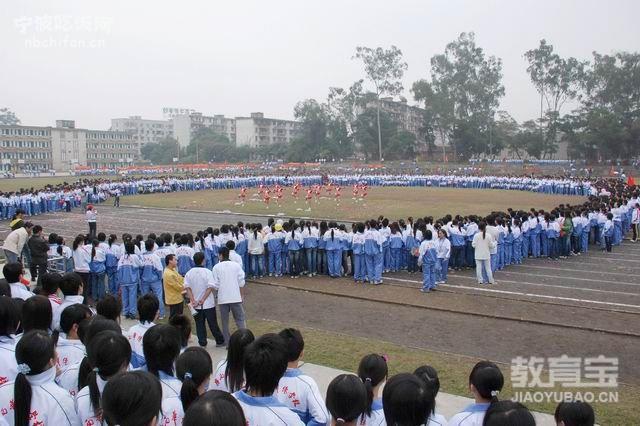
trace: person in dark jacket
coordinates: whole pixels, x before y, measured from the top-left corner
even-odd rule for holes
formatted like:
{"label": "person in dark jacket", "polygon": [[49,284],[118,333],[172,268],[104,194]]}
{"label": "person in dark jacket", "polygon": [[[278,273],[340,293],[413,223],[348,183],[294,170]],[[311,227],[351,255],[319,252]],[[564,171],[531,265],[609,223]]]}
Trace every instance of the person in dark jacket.
{"label": "person in dark jacket", "polygon": [[[35,225],[33,228],[32,234],[28,241],[28,247],[31,254],[31,261],[29,265],[31,276],[31,281],[37,281],[35,280],[47,272],[48,253],[49,245],[42,235],[43,229],[41,225]],[[38,279],[38,285],[41,281]]]}

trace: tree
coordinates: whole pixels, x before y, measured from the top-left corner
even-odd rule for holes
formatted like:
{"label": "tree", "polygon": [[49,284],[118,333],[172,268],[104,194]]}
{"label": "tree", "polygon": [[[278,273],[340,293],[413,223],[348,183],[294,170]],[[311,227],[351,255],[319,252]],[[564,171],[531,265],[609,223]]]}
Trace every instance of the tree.
{"label": "tree", "polygon": [[[358,117],[354,124],[355,128],[355,138],[358,142],[361,151],[367,161],[370,161],[377,157],[379,147],[378,140],[378,134],[386,141],[390,141],[397,133],[397,124],[392,121],[386,112],[382,112],[378,113],[376,109],[372,108],[368,108],[358,115]],[[389,151],[388,144],[385,144],[385,151],[382,152],[385,156]]]}
{"label": "tree", "polygon": [[435,140],[439,139],[442,147],[443,160],[446,155],[446,143],[449,133],[453,126],[454,120],[453,103],[446,92],[442,91],[436,92],[429,81],[424,78],[415,82],[412,87],[415,100],[423,103],[423,107],[425,111],[424,118],[424,131],[427,136],[427,150],[429,153],[435,144]]}
{"label": "tree", "polygon": [[524,147],[520,145],[517,137],[516,136],[520,130],[517,122],[507,111],[497,111],[497,119],[492,129],[493,137],[492,141],[495,152],[500,152],[502,149],[507,148],[511,155],[515,155],[520,160]]}
{"label": "tree", "polygon": [[363,63],[366,76],[375,88],[376,104],[378,143],[379,160],[383,161],[382,138],[380,115],[380,98],[383,96],[395,96],[400,94],[403,90],[403,86],[401,82],[404,72],[408,67],[406,62],[402,60],[402,53],[400,49],[393,45],[388,49],[384,49],[380,47],[373,49],[368,47],[358,46],[354,58],[360,59]]}
{"label": "tree", "polygon": [[216,132],[212,129],[208,127],[202,127],[197,129],[186,149],[187,161],[196,163],[203,162],[216,162],[233,161],[237,157],[235,145],[229,140],[227,136]]}
{"label": "tree", "polygon": [[16,116],[14,112],[13,112],[7,108],[0,108],[0,125],[16,125],[20,124],[20,119]]}
{"label": "tree", "polygon": [[585,63],[571,57],[564,59],[554,52],[553,46],[542,38],[538,48],[527,51],[524,55],[529,64],[527,70],[533,84],[540,95],[540,134],[542,153],[543,157],[555,153],[562,106],[568,101],[577,98],[583,80]]}
{"label": "tree", "polygon": [[476,46],[474,33],[462,33],[457,39],[446,46],[444,53],[433,56],[430,61],[431,69],[431,79],[427,88],[424,79],[414,85],[414,95],[425,102],[429,99],[434,100],[434,112],[442,132],[453,148],[455,158],[462,157],[466,158],[474,154],[491,153],[488,132],[493,125],[494,115],[505,90],[502,84],[502,61],[494,56],[486,56],[482,48]]}
{"label": "tree", "polygon": [[384,159],[394,160],[415,159],[416,155],[416,138],[414,134],[408,131],[400,130],[395,133],[390,139],[389,143],[385,146],[384,155]]}
{"label": "tree", "polygon": [[157,143],[148,143],[142,146],[141,151],[142,158],[149,160],[152,164],[171,164],[174,157],[180,157],[179,146],[178,142],[175,138],[167,137],[161,140]]}

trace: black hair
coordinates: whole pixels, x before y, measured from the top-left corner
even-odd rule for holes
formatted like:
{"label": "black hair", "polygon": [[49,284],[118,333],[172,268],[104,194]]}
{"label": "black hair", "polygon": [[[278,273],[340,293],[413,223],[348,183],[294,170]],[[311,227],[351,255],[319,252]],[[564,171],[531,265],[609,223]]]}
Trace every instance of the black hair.
{"label": "black hair", "polygon": [[353,421],[359,418],[365,412],[367,399],[365,387],[361,380],[356,376],[352,374],[341,374],[334,378],[327,387],[326,402],[327,409],[331,415],[339,424]]}
{"label": "black hair", "polygon": [[14,387],[14,424],[20,426],[26,426],[30,424],[31,403],[32,395],[32,388],[26,376],[39,374],[53,367],[51,363],[55,355],[55,345],[52,339],[46,331],[42,330],[34,330],[26,332],[16,345],[15,352],[16,361],[18,365],[23,364],[29,367],[29,372],[25,373],[19,372],[15,378]]}
{"label": "black hair", "polygon": [[423,381],[425,385],[430,397],[434,398],[434,404],[432,413],[435,412],[435,399],[439,391],[440,386],[440,382],[437,371],[434,367],[428,365],[424,365],[419,367],[415,370],[413,374]]}
{"label": "black hair", "polygon": [[62,236],[58,236],[56,239],[57,248],[56,249],[57,254],[61,256],[63,255],[63,251],[64,239]]}
{"label": "black hair", "polygon": [[60,290],[64,296],[75,296],[79,294],[79,290],[83,285],[82,279],[79,274],[74,272],[70,272],[63,275],[60,284]]}
{"label": "black hair", "polygon": [[96,306],[96,310],[97,314],[101,315],[106,318],[117,322],[119,318],[122,311],[122,305],[119,299],[110,294],[106,294],[102,299],[97,302]]}
{"label": "black hair", "polygon": [[144,244],[145,250],[149,252],[153,251],[154,245],[155,245],[155,241],[151,239],[147,239]]}
{"label": "black hair", "polygon": [[52,321],[52,307],[47,297],[41,296],[32,296],[23,303],[22,308],[22,328],[25,333],[32,330],[39,330],[48,331]]}
{"label": "black hair", "polygon": [[58,235],[55,233],[50,233],[48,237],[48,243],[51,245],[53,245],[57,243]]}
{"label": "black hair", "polygon": [[99,242],[105,242],[107,238],[105,233],[101,232],[97,234],[97,238]]}
{"label": "black hair", "polygon": [[272,395],[278,385],[279,380],[284,374],[287,368],[287,350],[286,345],[282,338],[276,334],[268,333],[258,338],[246,348],[244,355],[244,366],[246,381],[246,390],[255,392],[260,396],[268,396]]}
{"label": "black hair", "polygon": [[[98,315],[95,315],[88,320],[80,324],[79,335],[81,341],[87,348],[94,336],[103,331],[112,331],[118,334],[122,334],[122,330],[116,321],[105,318]],[[78,372],[78,384],[77,389],[81,389],[87,385],[88,376],[92,369],[92,368],[87,357],[85,356],[80,364]]]}
{"label": "black hair", "polygon": [[132,426],[146,426],[157,416],[161,409],[162,395],[162,390],[159,380],[150,373],[142,371],[134,371],[120,374],[110,379],[105,386],[102,396],[103,417],[109,425]]}
{"label": "black hair", "polygon": [[213,371],[212,359],[208,352],[203,348],[199,347],[189,347],[179,356],[176,362],[176,375],[182,382],[180,397],[185,412],[189,407],[199,396],[198,387],[210,378]]}
{"label": "black hair", "polygon": [[210,390],[202,395],[194,402],[190,406],[186,411],[183,421],[183,426],[199,426],[204,424],[212,426],[245,426],[247,423],[242,408],[235,397],[233,397],[230,393],[218,390]]}
{"label": "black hair", "polygon": [[401,373],[390,378],[385,385],[382,396],[385,419],[388,425],[407,426],[414,426],[424,424],[429,415],[433,412],[435,400],[429,397],[429,394],[423,381],[413,374],[407,373]]}
{"label": "black hair", "polygon": [[19,281],[20,277],[23,273],[23,265],[19,262],[14,262],[10,263],[6,263],[3,268],[2,272],[4,277],[8,283],[15,283]]}
{"label": "black hair", "polygon": [[244,357],[245,351],[248,345],[254,342],[255,338],[253,333],[248,329],[237,329],[231,336],[228,344],[227,359],[227,363],[225,371],[225,380],[230,393],[241,389],[244,384]]}
{"label": "black hair", "polygon": [[148,371],[156,376],[162,371],[167,374],[173,375],[174,369],[174,363],[180,352],[181,347],[180,336],[176,328],[167,324],[158,324],[148,329],[143,338],[143,351],[147,366]]}
{"label": "black hair", "polygon": [[115,234],[110,234],[107,242],[110,248],[113,244],[116,240],[117,242],[117,235]]}
{"label": "black hair", "polygon": [[43,230],[42,226],[40,225],[35,225],[33,228],[32,232],[33,234],[37,234]]}
{"label": "black hair", "polygon": [[535,426],[536,422],[532,414],[525,406],[520,403],[509,400],[502,401],[498,401],[490,405],[485,414],[483,421],[483,426]]}
{"label": "black hair", "polygon": [[220,247],[219,251],[218,252],[219,256],[224,260],[229,260],[229,250],[226,246],[224,247]]}
{"label": "black hair", "polygon": [[169,318],[169,324],[177,329],[180,335],[181,345],[182,348],[187,347],[190,337],[192,329],[191,325],[191,321],[185,315],[181,314],[177,314]]}
{"label": "black hair", "polygon": [[169,254],[165,256],[165,265],[168,265],[170,261],[174,259],[175,258],[175,254]]}
{"label": "black hair", "polygon": [[10,298],[11,298],[11,289],[9,284],[6,279],[2,278],[1,280],[0,278],[0,296],[6,296]]}
{"label": "black hair", "polygon": [[0,296],[0,336],[4,336],[8,337],[16,333],[16,331],[20,322],[20,314],[18,309],[12,298],[5,296]]}
{"label": "black hair", "polygon": [[225,243],[225,247],[229,250],[234,250],[236,246],[235,242],[233,240],[229,240]]}
{"label": "black hair", "polygon": [[62,278],[61,274],[55,273],[46,273],[40,276],[41,282],[41,287],[46,295],[55,295],[59,289]]}
{"label": "black hair", "polygon": [[90,364],[93,368],[87,380],[89,389],[91,405],[97,418],[101,416],[100,393],[97,383],[98,374],[102,380],[107,380],[123,370],[126,370],[131,358],[132,350],[127,338],[113,331],[107,331],[97,333],[86,348],[87,356]]}
{"label": "black hair", "polygon": [[287,346],[287,361],[291,362],[295,361],[299,359],[304,349],[304,340],[299,330],[292,328],[287,328],[279,332],[279,336],[283,338]]}
{"label": "black hair", "polygon": [[193,260],[196,266],[202,266],[204,262],[205,258],[204,254],[201,252],[196,252],[193,256]]}
{"label": "black hair", "polygon": [[595,416],[594,411],[590,404],[580,401],[573,401],[571,402],[561,402],[556,408],[554,415],[556,423],[564,422],[564,426],[593,426],[595,423]]}
{"label": "black hair", "polygon": [[92,312],[86,305],[80,304],[73,304],[65,307],[60,316],[60,330],[66,334],[68,334],[73,326],[75,324],[79,325],[82,321],[92,316]]}
{"label": "black hair", "polygon": [[150,322],[154,321],[159,310],[160,305],[157,297],[152,293],[148,293],[139,297],[137,301],[137,306],[138,316],[141,323]]}
{"label": "black hair", "polygon": [[364,384],[367,392],[367,399],[366,414],[370,416],[372,409],[372,404],[374,397],[373,388],[385,380],[388,374],[388,367],[386,361],[383,356],[376,354],[369,354],[362,358],[359,365],[357,374]]}
{"label": "black hair", "polygon": [[469,377],[469,383],[474,386],[480,397],[493,403],[498,401],[497,395],[501,391],[504,384],[504,377],[497,365],[489,361],[479,361],[473,368]]}

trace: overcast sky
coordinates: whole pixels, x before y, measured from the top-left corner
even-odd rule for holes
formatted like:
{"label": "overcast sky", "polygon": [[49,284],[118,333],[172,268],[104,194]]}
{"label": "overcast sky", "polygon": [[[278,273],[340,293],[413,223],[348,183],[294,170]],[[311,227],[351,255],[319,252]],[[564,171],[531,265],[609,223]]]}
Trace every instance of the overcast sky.
{"label": "overcast sky", "polygon": [[405,96],[413,101],[409,88],[415,80],[429,76],[428,60],[462,32],[475,31],[477,44],[488,54],[502,58],[506,94],[501,104],[520,122],[538,115],[539,99],[529,80],[523,53],[537,46],[540,39],[547,38],[560,54],[588,60],[593,50],[606,53],[623,50],[640,51],[640,1],[524,0],[485,1],[475,0],[410,1],[402,0],[291,0],[164,1],[138,0],[88,1],[84,0],[0,1],[0,105],[14,110],[26,125],[53,125],[56,119],[75,119],[77,127],[107,129],[111,118],[138,115],[148,118],[162,118],[162,107],[192,108],[209,115],[244,116],[259,110],[269,117],[292,118],[295,103],[306,98],[325,99],[329,86],[347,86],[363,76],[361,63],[351,59],[357,46],[399,46],[409,67],[404,79]]}

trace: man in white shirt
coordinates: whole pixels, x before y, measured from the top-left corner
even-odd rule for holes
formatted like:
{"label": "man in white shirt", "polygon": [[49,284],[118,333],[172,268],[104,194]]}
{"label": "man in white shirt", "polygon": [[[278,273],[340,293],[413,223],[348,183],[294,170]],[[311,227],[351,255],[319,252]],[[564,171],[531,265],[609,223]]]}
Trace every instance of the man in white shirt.
{"label": "man in white shirt", "polygon": [[222,329],[225,344],[228,344],[230,335],[228,321],[230,312],[232,313],[238,329],[246,329],[245,314],[242,303],[242,297],[240,288],[245,286],[245,275],[241,265],[230,260],[229,256],[230,252],[227,247],[222,247],[219,251],[220,262],[214,266],[212,271],[213,277],[213,285],[218,293],[218,303],[220,310]]}
{"label": "man in white shirt", "polygon": [[207,346],[207,335],[205,325],[205,319],[208,324],[210,331],[215,339],[217,348],[223,346],[225,342],[224,338],[217,323],[215,304],[215,300],[213,295],[214,287],[214,280],[212,271],[204,267],[205,259],[203,252],[194,253],[193,259],[195,267],[190,269],[186,274],[184,280],[184,287],[187,292],[196,326],[196,332],[199,345],[203,347]]}
{"label": "man in white shirt", "polygon": [[23,274],[23,265],[18,262],[4,264],[3,271],[3,275],[10,287],[11,293],[11,297],[26,300],[35,295],[21,282]]}

